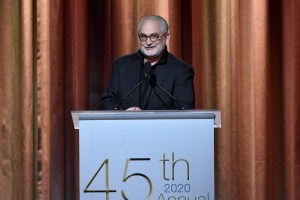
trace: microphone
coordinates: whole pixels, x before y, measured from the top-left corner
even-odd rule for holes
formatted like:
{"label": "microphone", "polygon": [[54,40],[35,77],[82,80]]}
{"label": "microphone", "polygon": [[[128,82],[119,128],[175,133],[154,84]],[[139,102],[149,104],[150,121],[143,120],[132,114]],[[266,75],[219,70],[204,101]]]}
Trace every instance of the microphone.
{"label": "microphone", "polygon": [[152,73],[151,68],[151,63],[148,61],[146,61],[144,65],[144,75],[146,79],[149,79]]}
{"label": "microphone", "polygon": [[165,90],[164,88],[157,84],[157,80],[156,75],[151,72],[149,75],[148,77],[147,75],[147,80],[148,80],[150,85],[152,88],[156,86],[166,94],[175,102],[176,102],[177,106],[178,109],[183,110],[185,109],[178,101],[175,97]]}
{"label": "microphone", "polygon": [[115,110],[120,110],[120,106],[125,99],[134,91],[147,79],[150,77],[151,64],[148,60],[144,65],[144,78],[134,87],[126,94],[122,97],[119,103],[114,109]]}

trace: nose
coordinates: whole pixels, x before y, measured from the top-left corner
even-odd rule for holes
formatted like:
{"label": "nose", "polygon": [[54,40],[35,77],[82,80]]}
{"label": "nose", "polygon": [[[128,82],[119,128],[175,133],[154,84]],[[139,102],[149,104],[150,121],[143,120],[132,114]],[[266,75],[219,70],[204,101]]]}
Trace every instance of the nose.
{"label": "nose", "polygon": [[151,45],[153,43],[150,38],[151,37],[147,37],[146,43],[147,45]]}

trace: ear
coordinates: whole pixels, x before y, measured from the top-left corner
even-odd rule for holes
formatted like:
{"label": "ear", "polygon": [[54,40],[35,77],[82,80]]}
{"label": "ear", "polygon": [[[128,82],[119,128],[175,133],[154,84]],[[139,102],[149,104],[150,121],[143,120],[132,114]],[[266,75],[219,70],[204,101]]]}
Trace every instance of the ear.
{"label": "ear", "polygon": [[166,38],[166,45],[169,43],[170,39],[170,35],[171,34],[167,33]]}

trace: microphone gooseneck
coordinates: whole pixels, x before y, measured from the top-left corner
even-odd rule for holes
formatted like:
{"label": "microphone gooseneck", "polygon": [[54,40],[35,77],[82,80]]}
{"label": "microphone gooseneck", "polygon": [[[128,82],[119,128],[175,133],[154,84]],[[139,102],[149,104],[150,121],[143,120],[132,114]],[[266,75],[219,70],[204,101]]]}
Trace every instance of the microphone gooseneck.
{"label": "microphone gooseneck", "polygon": [[146,79],[151,87],[152,88],[157,87],[161,90],[168,96],[177,104],[177,108],[181,110],[182,110],[186,109],[179,103],[177,99],[162,87],[161,86],[157,84],[157,80],[156,76],[153,72],[153,69],[155,69],[151,67],[151,63],[148,61],[144,63],[144,76],[142,80],[134,87],[127,93],[122,97],[119,103],[115,108],[115,110],[119,110],[122,108],[120,107],[124,100],[138,88]]}
{"label": "microphone gooseneck", "polygon": [[151,63],[147,61],[144,65],[144,78],[134,87],[127,93],[122,97],[119,103],[114,109],[116,110],[120,110],[122,108],[120,107],[124,100],[138,88],[150,75],[151,65]]}
{"label": "microphone gooseneck", "polygon": [[180,104],[176,98],[167,91],[164,88],[157,84],[157,79],[155,73],[154,75],[150,69],[150,72],[148,76],[147,75],[147,80],[148,80],[151,87],[154,88],[156,86],[166,94],[175,102],[176,102],[177,106],[178,109],[183,110],[184,110],[184,107]]}

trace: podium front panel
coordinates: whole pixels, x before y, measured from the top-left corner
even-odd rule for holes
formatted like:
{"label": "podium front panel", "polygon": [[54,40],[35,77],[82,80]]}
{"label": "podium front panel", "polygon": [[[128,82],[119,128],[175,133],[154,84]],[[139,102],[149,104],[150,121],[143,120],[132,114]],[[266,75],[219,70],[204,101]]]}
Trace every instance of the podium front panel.
{"label": "podium front panel", "polygon": [[203,200],[214,199],[214,119],[137,119],[97,120],[79,120],[80,133],[79,137],[80,141],[80,200],[97,200],[101,199],[120,200],[124,199],[137,200],[149,199],[153,200],[180,199],[199,199]]}

